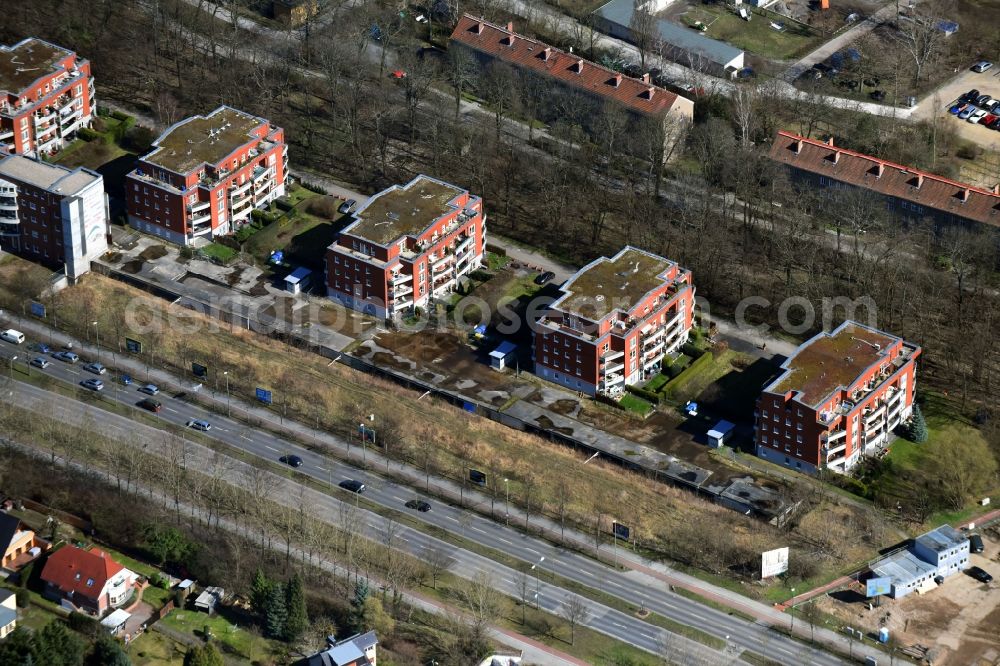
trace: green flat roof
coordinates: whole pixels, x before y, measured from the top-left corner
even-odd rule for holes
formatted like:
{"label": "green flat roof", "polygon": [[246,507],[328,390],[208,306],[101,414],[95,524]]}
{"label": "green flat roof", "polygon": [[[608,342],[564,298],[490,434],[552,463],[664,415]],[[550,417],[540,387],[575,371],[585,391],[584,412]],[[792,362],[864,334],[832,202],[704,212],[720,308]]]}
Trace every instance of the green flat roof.
{"label": "green flat roof", "polygon": [[42,76],[52,73],[57,62],[73,52],[34,38],[30,38],[8,47],[0,47],[0,89],[17,95]]}
{"label": "green flat roof", "polygon": [[466,190],[422,175],[403,186],[395,186],[373,196],[354,214],[356,221],[344,229],[344,233],[355,235],[381,245],[387,245],[405,236],[416,236],[426,229],[438,218],[456,208],[450,203]]}
{"label": "green flat roof", "polygon": [[195,116],[181,121],[166,130],[154,144],[157,148],[142,158],[146,162],[157,165],[176,173],[186,174],[204,163],[215,165],[242,146],[253,140],[249,133],[267,121],[241,111],[227,107],[221,107],[206,116]]}
{"label": "green flat roof", "polygon": [[626,311],[631,309],[650,291],[664,282],[660,275],[672,266],[673,262],[632,247],[627,247],[612,258],[603,257],[584,267],[562,286],[562,291],[567,294],[553,304],[553,308],[570,312],[594,320],[600,320],[615,309]]}
{"label": "green flat roof", "polygon": [[796,353],[785,362],[786,372],[766,390],[773,393],[801,392],[800,401],[813,407],[826,399],[836,388],[849,386],[867,369],[885,357],[886,350],[897,340],[890,336],[850,322],[831,333],[823,333],[800,346]]}

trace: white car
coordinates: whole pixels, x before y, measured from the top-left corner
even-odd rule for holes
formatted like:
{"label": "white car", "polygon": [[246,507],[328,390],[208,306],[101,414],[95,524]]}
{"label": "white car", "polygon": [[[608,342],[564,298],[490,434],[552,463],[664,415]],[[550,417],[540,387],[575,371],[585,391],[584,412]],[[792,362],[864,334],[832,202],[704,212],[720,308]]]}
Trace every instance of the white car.
{"label": "white car", "polygon": [[967,118],[967,122],[971,123],[976,124],[985,116],[987,112],[981,109],[979,109],[974,112]]}
{"label": "white car", "polygon": [[993,63],[986,61],[980,61],[973,65],[972,69],[974,72],[981,73],[986,71],[993,67]]}

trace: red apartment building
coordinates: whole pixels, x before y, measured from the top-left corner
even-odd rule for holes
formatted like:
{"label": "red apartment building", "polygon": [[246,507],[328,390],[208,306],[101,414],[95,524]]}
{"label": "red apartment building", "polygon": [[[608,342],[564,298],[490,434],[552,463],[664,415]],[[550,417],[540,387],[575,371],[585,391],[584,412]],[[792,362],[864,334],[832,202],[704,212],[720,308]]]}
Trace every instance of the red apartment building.
{"label": "red apartment building", "polygon": [[1000,226],[1000,185],[990,189],[979,188],[914,168],[894,163],[834,145],[833,138],[823,141],[808,138],[780,130],[772,143],[769,157],[790,169],[796,180],[809,186],[832,190],[854,187],[872,191],[884,199],[887,211],[895,218],[915,222],[926,220],[947,224],[962,224],[970,222]]}
{"label": "red apartment building", "polygon": [[387,319],[392,319],[417,307],[425,307],[430,300],[451,293],[460,279],[481,265],[486,243],[486,220],[481,199],[461,188],[424,175],[419,175],[405,185],[395,185],[373,196],[352,215],[352,220],[328,249],[326,259],[326,280],[328,296],[348,307]]}
{"label": "red apartment building", "polygon": [[19,155],[0,156],[0,249],[13,252],[40,263],[55,267],[62,267],[69,279],[74,280],[90,270],[90,262],[107,252],[109,231],[107,198],[105,194],[103,177],[92,170],[80,167],[73,169]]}
{"label": "red apartment building", "polygon": [[800,346],[782,365],[783,373],[764,389],[757,402],[755,431],[757,455],[773,462],[812,473],[824,468],[843,473],[851,469],[863,455],[872,455],[887,443],[891,432],[911,416],[915,392],[916,360],[922,351],[919,347],[892,335],[851,321],[846,321],[833,331],[820,333]]}
{"label": "red apartment building", "polygon": [[561,287],[562,294],[536,324],[534,351],[536,374],[548,380],[590,395],[600,394],[615,395],[621,393],[625,386],[643,381],[658,371],[663,356],[674,351],[687,341],[693,320],[695,290],[690,272],[671,261],[628,245],[612,258],[602,257],[582,268]]}
{"label": "red apartment building", "polygon": [[54,153],[70,141],[80,127],[88,127],[96,108],[94,85],[89,61],[78,58],[75,53],[35,38],[28,38],[11,46],[0,46],[0,155],[11,154],[39,155]]}
{"label": "red apartment building", "polygon": [[139,160],[137,168],[126,177],[126,194],[129,224],[138,230],[159,236],[177,245],[187,245],[232,233],[249,220],[252,210],[264,206],[284,194],[288,165],[283,131],[266,120],[222,105],[207,115],[188,118],[171,126],[154,143],[154,149]]}

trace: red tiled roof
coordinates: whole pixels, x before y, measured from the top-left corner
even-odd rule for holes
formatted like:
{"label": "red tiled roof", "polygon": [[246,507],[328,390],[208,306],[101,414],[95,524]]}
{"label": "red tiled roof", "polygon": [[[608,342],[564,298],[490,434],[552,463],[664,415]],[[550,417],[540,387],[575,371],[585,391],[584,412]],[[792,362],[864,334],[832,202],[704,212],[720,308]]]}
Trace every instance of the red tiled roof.
{"label": "red tiled roof", "polygon": [[633,111],[648,116],[658,115],[671,109],[679,96],[642,80],[629,77],[538,41],[518,34],[506,28],[466,14],[459,21],[451,36],[452,40],[515,66],[553,77],[566,85],[600,97],[611,99]]}
{"label": "red tiled roof", "polygon": [[962,218],[1000,227],[1000,193],[951,180],[944,177],[835,146],[832,139],[828,142],[802,137],[789,132],[779,131],[771,146],[770,157],[789,166],[908,201]]}
{"label": "red tiled roof", "polygon": [[[98,549],[87,551],[74,546],[65,546],[49,556],[41,576],[43,580],[57,587],[65,594],[73,592],[88,598],[96,599],[108,580],[125,568],[113,560],[109,555]],[[89,586],[87,581],[92,581]]]}

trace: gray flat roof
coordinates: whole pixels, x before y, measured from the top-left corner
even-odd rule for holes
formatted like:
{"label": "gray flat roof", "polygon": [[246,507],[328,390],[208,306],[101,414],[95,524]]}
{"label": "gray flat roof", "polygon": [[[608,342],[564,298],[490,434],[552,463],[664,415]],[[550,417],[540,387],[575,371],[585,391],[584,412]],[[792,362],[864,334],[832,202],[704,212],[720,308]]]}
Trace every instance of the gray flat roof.
{"label": "gray flat roof", "polygon": [[393,243],[406,236],[419,236],[437,220],[457,208],[452,202],[464,193],[464,189],[422,174],[403,185],[395,185],[374,195],[353,214],[354,221],[344,229],[343,233],[354,235],[383,246]]}
{"label": "gray flat roof", "polygon": [[99,174],[83,168],[70,169],[66,167],[39,161],[19,155],[12,155],[0,160],[0,177],[5,175],[23,182],[63,196],[71,195],[102,178]]}
{"label": "gray flat roof", "polygon": [[915,542],[928,549],[939,553],[964,545],[967,541],[967,537],[958,530],[948,525],[943,525],[935,529],[916,538]]}
{"label": "gray flat roof", "polygon": [[891,578],[893,585],[907,584],[927,575],[935,575],[938,567],[920,559],[906,549],[891,556],[872,567],[872,571],[877,575]]}
{"label": "gray flat roof", "polygon": [[179,174],[186,174],[204,164],[216,165],[241,147],[257,139],[251,133],[267,121],[262,118],[222,105],[207,115],[196,115],[177,122],[166,130],[154,143],[154,149],[140,159]]}
{"label": "gray flat roof", "polygon": [[0,45],[0,90],[18,95],[37,80],[58,70],[57,63],[67,56],[72,55],[71,51],[36,38],[28,38],[10,46]]}
{"label": "gray flat roof", "polygon": [[[742,50],[723,42],[705,37],[691,29],[666,20],[657,18],[656,24],[662,40],[668,44],[699,55],[721,65],[727,65],[742,54]],[[634,9],[634,0],[612,0],[594,12],[607,20],[626,28],[630,26]]]}

